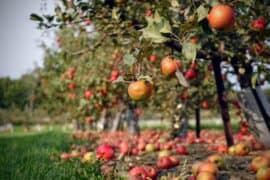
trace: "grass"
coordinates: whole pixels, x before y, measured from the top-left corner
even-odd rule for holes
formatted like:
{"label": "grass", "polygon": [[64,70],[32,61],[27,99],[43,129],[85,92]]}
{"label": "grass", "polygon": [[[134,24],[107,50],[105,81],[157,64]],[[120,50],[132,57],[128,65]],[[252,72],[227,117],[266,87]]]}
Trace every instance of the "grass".
{"label": "grass", "polygon": [[[219,130],[223,131],[223,125],[221,124],[222,125],[216,124],[201,124],[201,130]],[[151,129],[151,128],[156,130],[165,131],[169,131],[171,127],[169,126],[159,125],[157,125],[153,127],[147,126],[142,126],[141,129],[144,130]],[[239,125],[235,124],[231,124],[231,126],[233,133],[234,133],[238,132],[240,128]],[[194,125],[189,125],[189,130],[195,130],[196,128],[196,126]]]}
{"label": "grass", "polygon": [[56,131],[41,133],[28,133],[27,135],[19,131],[11,135],[5,134],[0,134],[0,179],[11,180],[32,180],[46,179],[50,180],[61,179],[104,179],[100,171],[100,163],[90,164],[82,164],[79,160],[75,160],[68,162],[63,162],[59,160],[59,153],[63,151],[67,151],[72,143],[74,143],[73,140],[69,139],[67,134],[62,132]]}
{"label": "grass", "polygon": [[[22,127],[14,127],[14,133],[6,132],[0,134],[0,180],[42,180],[75,179],[89,179],[93,180],[106,179],[101,175],[100,168],[100,163],[88,164],[81,163],[79,160],[75,160],[63,162],[59,158],[59,153],[69,150],[71,144],[76,143],[78,144],[86,142],[76,142],[68,137],[69,131],[65,132],[62,131],[61,126],[54,126],[52,131],[47,130],[44,132],[40,133],[33,131],[26,133],[24,132]],[[201,129],[211,129],[222,130],[222,125],[208,125],[204,124]],[[169,127],[161,126],[157,126],[155,129],[166,131]],[[236,124],[232,126],[234,132],[239,128]],[[142,129],[149,129],[149,127],[142,127]],[[194,130],[194,125],[189,128]]]}

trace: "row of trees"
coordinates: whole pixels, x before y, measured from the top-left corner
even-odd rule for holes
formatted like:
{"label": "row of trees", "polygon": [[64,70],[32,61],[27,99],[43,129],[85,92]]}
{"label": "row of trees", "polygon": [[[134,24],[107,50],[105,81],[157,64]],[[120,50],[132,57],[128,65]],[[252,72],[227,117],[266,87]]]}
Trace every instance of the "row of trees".
{"label": "row of trees", "polygon": [[[262,0],[228,1],[224,0],[186,1],[179,0],[149,1],[106,0],[106,1],[99,0],[83,1],[63,0],[55,9],[55,14],[39,16],[35,14],[31,15],[32,20],[38,21],[39,28],[57,28],[61,31],[68,29],[71,33],[61,33],[65,36],[71,35],[67,42],[60,35],[57,42],[62,44],[58,52],[63,60],[55,59],[57,73],[63,73],[64,80],[51,82],[61,82],[60,92],[69,92],[68,96],[69,102],[78,108],[77,114],[84,113],[106,118],[113,99],[117,99],[117,103],[128,107],[125,114],[132,123],[135,118],[136,106],[149,107],[159,110],[164,114],[169,113],[172,118],[183,106],[196,111],[198,123],[200,106],[206,107],[218,101],[219,103],[228,145],[233,145],[233,140],[230,125],[230,119],[228,105],[230,99],[236,104],[234,100],[225,92],[225,85],[230,91],[235,82],[225,83],[226,78],[233,75],[237,77],[241,88],[253,88],[269,80],[269,48],[266,38],[269,34],[268,22],[269,12],[268,2]],[[179,119],[175,127],[179,130]],[[47,78],[56,77],[49,74]],[[185,107],[183,112],[188,112]],[[114,114],[119,111],[115,110]]]}

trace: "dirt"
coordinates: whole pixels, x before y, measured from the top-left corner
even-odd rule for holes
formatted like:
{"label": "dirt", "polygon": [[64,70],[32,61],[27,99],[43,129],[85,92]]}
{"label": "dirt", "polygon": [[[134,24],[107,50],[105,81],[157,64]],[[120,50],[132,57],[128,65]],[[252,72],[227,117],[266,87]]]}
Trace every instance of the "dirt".
{"label": "dirt", "polygon": [[[218,152],[209,149],[216,144],[200,143],[188,144],[184,144],[187,148],[190,155],[177,155],[173,149],[172,151],[172,155],[176,155],[180,160],[180,164],[173,168],[166,170],[159,170],[157,179],[168,180],[182,180],[184,176],[188,178],[191,174],[191,167],[194,162],[199,161],[204,161],[209,156]],[[235,155],[221,154],[225,161],[225,167],[219,170],[217,177],[218,180],[256,180],[255,173],[251,172],[250,166],[252,159],[258,155],[262,154],[262,151],[251,151],[248,155],[244,156],[237,156]],[[136,166],[150,166],[155,167],[157,162],[158,156],[159,151],[148,153],[150,152],[141,152],[137,155],[121,156],[117,150],[116,157],[114,160],[105,163],[114,169],[114,172],[117,176],[127,178],[128,174],[130,168]],[[221,134],[220,132],[211,132],[212,135]],[[94,148],[98,145],[93,143],[91,149],[96,149]],[[103,141],[96,141],[100,144]],[[114,137],[108,139],[114,139]],[[222,143],[226,143],[223,140]],[[217,140],[219,143],[220,144],[219,140]],[[123,135],[120,136],[123,137]]]}

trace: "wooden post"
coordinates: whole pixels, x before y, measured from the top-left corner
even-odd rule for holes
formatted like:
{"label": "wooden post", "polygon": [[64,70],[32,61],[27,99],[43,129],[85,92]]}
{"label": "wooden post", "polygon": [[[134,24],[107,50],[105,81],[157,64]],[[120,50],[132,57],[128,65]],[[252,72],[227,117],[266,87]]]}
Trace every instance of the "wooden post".
{"label": "wooden post", "polygon": [[225,137],[226,137],[227,145],[229,147],[233,145],[234,144],[232,131],[231,128],[229,112],[227,101],[227,99],[224,95],[224,85],[221,73],[221,70],[220,65],[221,61],[218,57],[214,56],[212,59],[212,63],[215,77],[217,93],[218,95],[218,101],[220,106],[222,119],[223,121]]}

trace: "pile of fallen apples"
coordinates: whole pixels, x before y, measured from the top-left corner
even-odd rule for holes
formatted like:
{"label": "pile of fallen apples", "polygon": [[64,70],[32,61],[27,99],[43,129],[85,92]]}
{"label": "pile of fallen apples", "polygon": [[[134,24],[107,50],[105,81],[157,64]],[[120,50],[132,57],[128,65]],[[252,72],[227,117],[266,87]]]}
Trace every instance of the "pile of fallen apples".
{"label": "pile of fallen apples", "polygon": [[[266,150],[264,145],[257,141],[254,136],[248,133],[239,133],[234,136],[235,141],[235,145],[228,148],[225,144],[225,139],[221,131],[202,131],[201,138],[197,139],[194,132],[189,132],[186,138],[176,138],[172,139],[168,133],[150,130],[142,132],[140,136],[131,136],[124,132],[86,132],[78,131],[73,136],[79,139],[91,142],[88,146],[73,144],[69,153],[63,152],[60,156],[62,160],[70,160],[74,158],[79,158],[83,163],[92,162],[99,160],[103,162],[101,169],[104,175],[110,176],[114,171],[116,164],[122,161],[126,164],[126,176],[130,179],[159,179],[162,177],[167,177],[167,179],[184,179],[211,180],[218,179],[224,170],[228,170],[228,163],[226,163],[226,157],[237,160],[245,157],[249,157],[247,161],[247,170],[254,179],[263,180],[270,180],[270,150]],[[199,158],[194,157],[199,155],[194,150],[195,147],[201,151],[207,153]],[[167,176],[166,173],[172,170],[176,171],[173,176]],[[153,157],[150,162],[146,162],[149,156]]]}

